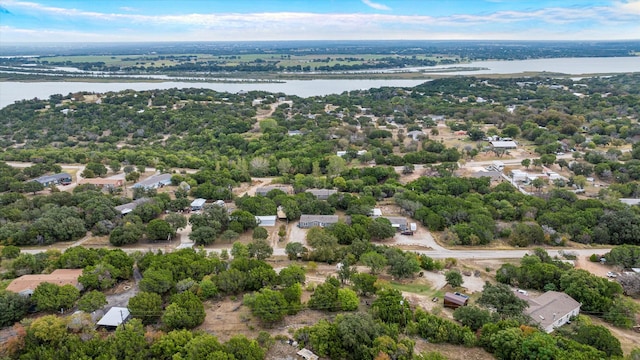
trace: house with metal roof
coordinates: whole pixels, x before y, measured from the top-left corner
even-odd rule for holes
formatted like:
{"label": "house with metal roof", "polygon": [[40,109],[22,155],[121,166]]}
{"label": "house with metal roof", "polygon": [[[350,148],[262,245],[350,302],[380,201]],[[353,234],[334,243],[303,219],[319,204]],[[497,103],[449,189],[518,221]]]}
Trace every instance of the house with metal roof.
{"label": "house with metal roof", "polygon": [[333,189],[308,189],[304,192],[310,193],[315,196],[318,200],[327,200],[329,196],[330,196],[337,193],[337,190]]}
{"label": "house with metal roof", "polygon": [[530,316],[533,321],[539,324],[542,329],[549,333],[553,332],[555,328],[559,327],[567,323],[571,317],[577,316],[580,311],[581,304],[572,298],[564,292],[548,291],[536,298],[530,298],[520,292],[516,292],[517,296],[527,301],[529,305],[527,309],[525,309],[525,313]]}
{"label": "house with metal roof", "polygon": [[135,200],[132,202],[121,205],[115,207],[116,210],[120,212],[121,215],[125,215],[131,212],[138,206],[147,202],[151,201],[152,199],[144,197],[145,198],[140,198]]}
{"label": "house with metal roof", "polygon": [[303,228],[309,228],[317,226],[324,227],[337,223],[339,219],[338,215],[310,215],[302,214],[298,226],[298,227]]}
{"label": "house with metal roof", "polygon": [[277,215],[270,215],[268,216],[255,216],[256,221],[259,227],[272,227],[276,225]]}
{"label": "house with metal roof", "polygon": [[128,321],[130,316],[130,312],[128,308],[124,307],[113,307],[95,324],[98,326],[104,327],[110,330],[114,330],[120,325]]}
{"label": "house with metal roof", "polygon": [[374,218],[380,217],[388,219],[391,223],[392,227],[398,230],[399,231],[404,231],[408,229],[408,222],[406,218],[404,217],[381,216],[374,216]]}
{"label": "house with metal roof", "polygon": [[518,144],[514,141],[496,140],[498,141],[490,141],[491,146],[494,148],[512,149],[516,149]]}
{"label": "house with metal roof", "polygon": [[30,180],[41,183],[45,188],[52,185],[56,185],[64,183],[72,183],[72,176],[67,173],[59,173],[51,175],[46,175]]}
{"label": "house with metal roof", "polygon": [[147,190],[160,188],[171,184],[171,180],[172,174],[158,174],[160,175],[155,175],[148,178],[133,185],[132,188],[143,188]]}
{"label": "house with metal roof", "polygon": [[200,198],[198,198],[194,200],[190,203],[191,211],[198,211],[202,210],[206,202],[206,199]]}
{"label": "house with metal roof", "polygon": [[466,306],[468,304],[469,296],[456,292],[455,293],[447,292],[446,291],[444,298],[444,307],[452,308],[454,309],[462,306]]}

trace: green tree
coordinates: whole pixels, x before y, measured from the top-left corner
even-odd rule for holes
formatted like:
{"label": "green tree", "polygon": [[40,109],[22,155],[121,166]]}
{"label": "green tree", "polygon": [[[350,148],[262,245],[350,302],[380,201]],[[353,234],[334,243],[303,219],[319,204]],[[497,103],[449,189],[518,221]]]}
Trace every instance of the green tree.
{"label": "green tree", "polygon": [[340,310],[340,305],[338,297],[338,291],[340,284],[336,278],[328,277],[324,283],[317,286],[310,298],[308,302],[308,307],[312,309],[328,311],[336,311]]}
{"label": "green tree", "polygon": [[531,164],[531,160],[529,159],[524,159],[521,161],[521,165],[528,169],[529,168]]}
{"label": "green tree", "polygon": [[125,359],[140,360],[148,358],[148,346],[145,337],[145,330],[142,323],[138,319],[134,319],[117,328],[111,342],[111,353],[114,359]]}
{"label": "green tree", "polygon": [[36,181],[30,181],[23,184],[23,190],[26,192],[30,192],[34,194],[34,195],[39,191],[40,191],[44,190],[44,186],[40,183]]}
{"label": "green tree", "polygon": [[66,285],[60,286],[50,283],[43,282],[36,287],[31,297],[32,301],[36,304],[37,311],[60,311],[60,309],[70,309],[81,294],[78,289],[71,285]]}
{"label": "green tree", "polygon": [[3,327],[11,325],[20,320],[26,315],[31,303],[30,298],[5,290],[0,290],[0,327]]}
{"label": "green tree", "polygon": [[101,308],[107,304],[106,296],[100,291],[93,290],[86,293],[82,296],[78,302],[78,308],[83,311],[90,313]]}
{"label": "green tree", "polygon": [[176,285],[171,271],[167,269],[162,269],[152,268],[147,270],[143,274],[143,278],[139,284],[140,289],[145,292],[153,292],[159,294],[163,294],[167,292]]}
{"label": "green tree", "polygon": [[170,305],[166,308],[165,312],[162,316],[162,322],[168,327],[172,329],[183,328],[193,328],[201,324],[205,318],[205,311],[201,300],[196,295],[189,291],[185,291],[172,296]]}
{"label": "green tree", "polygon": [[1,254],[2,258],[7,259],[13,259],[17,258],[20,254],[20,248],[16,246],[11,245],[7,245],[2,248]]}
{"label": "green tree", "polygon": [[445,276],[447,284],[455,288],[461,286],[463,282],[463,280],[462,276],[460,272],[456,270],[451,270],[446,272]]}
{"label": "green tree", "polygon": [[113,246],[119,246],[136,243],[142,238],[145,230],[143,225],[131,222],[126,222],[123,226],[119,226],[113,229],[110,234],[109,241]]}
{"label": "green tree", "polygon": [[147,225],[146,229],[146,233],[149,240],[154,241],[162,240],[166,240],[170,238],[174,235],[174,231],[170,224],[166,221],[161,219],[155,219],[150,221]]}
{"label": "green tree", "polygon": [[461,306],[454,310],[453,315],[455,320],[459,321],[462,325],[470,328],[471,330],[476,331],[486,324],[495,321],[490,311],[474,306]]}
{"label": "green tree", "polygon": [[289,259],[290,260],[296,260],[300,255],[301,257],[304,251],[304,245],[298,242],[289,242],[285,247],[285,252],[286,252]]}
{"label": "green tree", "polygon": [[208,245],[214,242],[218,235],[218,230],[207,226],[202,226],[204,227],[199,227],[190,233],[189,238],[194,241],[198,245]]}
{"label": "green tree", "polygon": [[394,236],[396,232],[391,223],[387,218],[378,217],[371,222],[368,226],[367,229],[370,235],[372,240],[382,240],[390,238]]}
{"label": "green tree", "polygon": [[165,221],[170,225],[174,233],[181,229],[186,228],[187,224],[187,219],[184,215],[177,213],[170,213],[165,217]]}
{"label": "green tree", "polygon": [[406,326],[412,318],[412,312],[410,308],[410,305],[398,290],[392,289],[382,289],[377,294],[376,300],[372,303],[371,312],[375,318],[379,319],[386,323],[397,324],[402,327]]}
{"label": "green tree", "polygon": [[493,285],[487,282],[484,286],[481,297],[478,300],[478,304],[495,310],[504,317],[512,317],[521,315],[523,311],[528,305],[527,301],[518,298],[512,290],[506,284],[499,284]]}
{"label": "green tree", "polygon": [[623,354],[620,341],[605,327],[600,325],[596,325],[580,324],[575,334],[570,337],[577,342],[591,346],[603,352],[609,357],[621,357]]}
{"label": "green tree", "polygon": [[388,272],[392,275],[398,278],[404,278],[411,277],[420,270],[420,264],[415,254],[409,253],[404,253],[395,249],[387,249],[387,256],[388,262],[390,266]]}
{"label": "green tree", "polygon": [[263,360],[265,357],[265,350],[260,346],[256,340],[251,340],[247,339],[244,335],[235,335],[224,344],[224,347],[227,353],[231,355],[229,360],[235,359],[254,360]]}
{"label": "green tree", "polygon": [[232,246],[231,255],[235,258],[248,258],[249,256],[249,252],[247,246],[239,242],[234,242]]}
{"label": "green tree", "polygon": [[360,256],[360,261],[365,265],[369,267],[371,274],[378,274],[387,264],[387,259],[385,256],[374,251],[369,252],[365,253]]}
{"label": "green tree", "polygon": [[248,306],[252,311],[252,314],[261,320],[262,322],[269,323],[277,322],[283,319],[286,314],[288,304],[284,297],[281,293],[264,287],[260,292],[252,294],[245,295],[244,300],[244,304]]}
{"label": "green tree", "polygon": [[378,290],[375,284],[378,278],[374,275],[363,273],[356,273],[351,277],[351,281],[353,285],[354,290],[365,296],[367,296],[374,293]]}
{"label": "green tree", "polygon": [[343,311],[354,311],[358,309],[359,302],[359,298],[357,294],[353,290],[346,288],[338,289],[338,301],[340,305],[340,309]]}
{"label": "green tree", "polygon": [[267,239],[269,235],[268,232],[265,228],[261,227],[256,227],[253,231],[252,237],[254,240],[259,239]]}
{"label": "green tree", "polygon": [[130,298],[127,307],[130,311],[132,316],[141,320],[144,325],[155,323],[161,317],[163,302],[161,296],[153,292],[145,292],[143,291]]}
{"label": "green tree", "polygon": [[306,279],[305,271],[302,267],[292,264],[280,270],[279,276],[280,282],[283,286],[288,287],[292,285],[297,283],[304,284]]}
{"label": "green tree", "polygon": [[107,174],[107,168],[103,165],[101,163],[91,162],[86,165],[85,170],[85,171],[88,170],[92,172],[97,176],[103,176]]}

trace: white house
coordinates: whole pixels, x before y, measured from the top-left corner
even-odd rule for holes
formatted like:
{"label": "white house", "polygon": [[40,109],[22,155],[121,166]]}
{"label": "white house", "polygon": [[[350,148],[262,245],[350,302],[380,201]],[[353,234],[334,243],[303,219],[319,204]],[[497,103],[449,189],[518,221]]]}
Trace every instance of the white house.
{"label": "white house", "polygon": [[338,215],[306,215],[302,214],[298,226],[301,228],[310,228],[315,226],[324,227],[337,223],[339,219]]}
{"label": "white house", "polygon": [[515,149],[517,148],[517,144],[514,140],[508,141],[502,140],[498,140],[496,141],[491,141],[490,143],[493,148],[511,149]]}
{"label": "white house", "polygon": [[145,190],[154,189],[160,188],[171,184],[171,180],[172,174],[160,174],[148,178],[133,185],[132,188],[144,188]]}
{"label": "white house", "polygon": [[198,211],[202,210],[206,202],[206,199],[200,198],[198,198],[194,200],[190,203],[191,211]]}
{"label": "white house", "polygon": [[581,304],[563,292],[549,291],[536,298],[531,298],[521,293],[516,293],[518,297],[522,298],[528,302],[529,306],[524,312],[531,317],[533,321],[537,322],[543,330],[549,333],[553,332],[555,328],[559,327],[567,323],[571,317],[577,316],[580,311]]}

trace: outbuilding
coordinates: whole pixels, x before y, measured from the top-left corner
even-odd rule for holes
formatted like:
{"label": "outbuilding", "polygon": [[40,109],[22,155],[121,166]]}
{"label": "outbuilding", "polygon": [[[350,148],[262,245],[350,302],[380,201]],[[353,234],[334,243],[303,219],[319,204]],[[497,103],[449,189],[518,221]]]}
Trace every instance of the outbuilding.
{"label": "outbuilding", "polygon": [[301,215],[298,227],[303,228],[309,228],[317,226],[324,227],[337,223],[339,219],[338,215]]}
{"label": "outbuilding", "polygon": [[198,198],[194,200],[190,203],[191,211],[198,211],[202,210],[206,202],[206,199],[200,198]]}
{"label": "outbuilding", "polygon": [[311,194],[315,196],[318,200],[326,200],[332,195],[338,192],[334,189],[307,189],[306,192]]}
{"label": "outbuilding", "polygon": [[444,307],[455,309],[462,306],[466,306],[468,304],[469,296],[456,292],[455,293],[447,292],[444,297]]}
{"label": "outbuilding", "polygon": [[509,141],[499,140],[497,141],[491,141],[490,143],[493,148],[512,149],[516,149],[518,144],[514,141]]}
{"label": "outbuilding", "polygon": [[114,330],[120,325],[124,323],[128,320],[130,316],[130,312],[128,308],[124,307],[113,307],[97,322],[96,326],[103,327],[109,330]]}
{"label": "outbuilding", "polygon": [[155,175],[137,183],[132,186],[134,188],[144,188],[145,190],[154,189],[160,188],[171,184],[171,180],[172,174],[162,174],[158,175]]}
{"label": "outbuilding", "polygon": [[276,225],[276,221],[277,217],[276,215],[271,215],[269,216],[255,216],[256,221],[259,227],[272,227]]}

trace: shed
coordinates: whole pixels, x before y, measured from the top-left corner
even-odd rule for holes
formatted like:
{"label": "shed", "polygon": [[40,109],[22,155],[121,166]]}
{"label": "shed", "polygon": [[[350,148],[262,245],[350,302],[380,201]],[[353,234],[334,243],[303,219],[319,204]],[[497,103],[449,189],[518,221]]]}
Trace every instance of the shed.
{"label": "shed", "polygon": [[444,297],[444,306],[447,307],[455,309],[461,306],[466,306],[468,302],[469,298],[469,296],[456,292],[455,293],[447,292]]}
{"label": "shed", "polygon": [[388,219],[391,223],[392,227],[400,231],[404,231],[408,229],[408,224],[407,219],[403,217],[398,217],[382,216],[380,217]]}
{"label": "shed", "polygon": [[129,319],[130,313],[129,309],[125,307],[112,307],[95,325],[104,327],[110,330],[114,330],[120,325],[124,323]]}
{"label": "shed", "polygon": [[47,175],[36,178],[30,181],[40,182],[45,188],[51,185],[56,185],[66,183],[72,183],[72,176],[67,173],[57,173],[59,174]]}
{"label": "shed", "polygon": [[318,360],[319,358],[319,356],[318,356],[311,351],[305,348],[297,352],[297,356],[298,355],[304,359],[307,360]]}
{"label": "shed", "polygon": [[371,211],[371,216],[376,217],[382,216],[382,210],[379,208],[373,208]]}
{"label": "shed", "polygon": [[259,227],[271,227],[276,225],[276,221],[277,217],[276,215],[271,215],[269,216],[255,216],[256,221]]}
{"label": "shed", "polygon": [[206,199],[200,198],[196,198],[198,199],[193,200],[190,205],[192,211],[198,211],[203,209],[205,202],[206,204]]}

